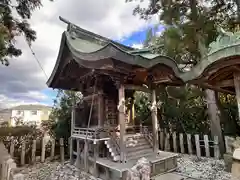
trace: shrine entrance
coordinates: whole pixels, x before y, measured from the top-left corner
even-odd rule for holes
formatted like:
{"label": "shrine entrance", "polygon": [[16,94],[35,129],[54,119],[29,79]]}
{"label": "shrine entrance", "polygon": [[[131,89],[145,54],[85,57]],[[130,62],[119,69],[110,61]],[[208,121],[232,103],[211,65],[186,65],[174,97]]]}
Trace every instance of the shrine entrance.
{"label": "shrine entrance", "polygon": [[[130,167],[141,157],[146,157],[152,163],[152,176],[176,168],[176,155],[171,153],[159,151],[158,134],[159,123],[160,119],[157,119],[156,92],[158,86],[175,86],[182,85],[183,81],[179,78],[181,73],[178,69],[177,65],[171,58],[164,56],[151,53],[149,49],[136,50],[113,41],[106,38],[85,30],[61,18],[68,26],[67,31],[63,32],[61,44],[57,61],[51,76],[47,83],[49,87],[67,90],[80,91],[83,95],[83,103],[74,103],[72,109],[71,132],[70,159],[76,166],[81,167],[98,178],[104,168],[105,179],[124,179],[124,174],[129,166]],[[134,110],[133,95],[135,91],[143,91],[151,94],[151,112],[152,124],[151,128],[142,126],[134,121]]]}

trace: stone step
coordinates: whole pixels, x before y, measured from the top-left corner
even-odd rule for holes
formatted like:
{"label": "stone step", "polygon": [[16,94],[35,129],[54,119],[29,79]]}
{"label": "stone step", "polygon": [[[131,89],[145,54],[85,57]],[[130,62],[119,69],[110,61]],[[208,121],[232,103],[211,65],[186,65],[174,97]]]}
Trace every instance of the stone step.
{"label": "stone step", "polygon": [[137,147],[141,146],[150,145],[150,143],[148,141],[144,140],[136,142],[126,142],[126,146],[127,148],[132,147]]}
{"label": "stone step", "polygon": [[137,140],[141,140],[146,138],[143,136],[135,136],[137,137],[133,136],[131,137],[126,137],[126,140],[130,139]]}
{"label": "stone step", "polygon": [[147,140],[145,138],[135,139],[129,138],[125,140],[127,141],[125,142],[135,142],[133,141],[138,142],[143,142]]}
{"label": "stone step", "polygon": [[117,153],[115,148],[113,144],[112,146],[112,143],[109,141],[104,141],[105,144],[108,149],[108,150],[110,153],[112,157],[113,161],[119,161],[120,159],[120,157],[118,153]]}
{"label": "stone step", "polygon": [[133,143],[128,143],[126,144],[126,148],[138,147],[142,146],[146,146],[146,145],[150,146],[150,144],[146,141],[147,142],[135,143],[137,144]]}
{"label": "stone step", "polygon": [[138,157],[139,156],[143,156],[147,154],[153,153],[153,149],[149,148],[147,149],[145,149],[137,151],[128,152],[127,155],[127,159],[131,158],[131,159],[137,156]]}
{"label": "stone step", "polygon": [[127,160],[139,159],[139,158],[148,156],[153,154],[153,150],[151,149],[149,150],[145,150],[144,152],[138,153],[140,152],[136,153],[135,153],[129,156],[128,154],[127,156]]}
{"label": "stone step", "polygon": [[120,156],[118,155],[114,156],[113,157],[113,161],[115,161],[115,162],[120,160]]}
{"label": "stone step", "polygon": [[148,144],[134,146],[132,147],[127,147],[126,150],[128,152],[133,152],[134,151],[135,152],[141,150],[147,149],[151,149],[151,146],[147,143]]}

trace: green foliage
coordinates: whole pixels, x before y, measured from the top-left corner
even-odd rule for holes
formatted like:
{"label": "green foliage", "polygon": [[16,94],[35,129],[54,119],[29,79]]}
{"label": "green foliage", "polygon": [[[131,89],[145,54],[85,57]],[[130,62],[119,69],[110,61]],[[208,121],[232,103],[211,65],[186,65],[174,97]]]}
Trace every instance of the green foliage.
{"label": "green foliage", "polygon": [[[192,0],[187,1],[181,0],[177,1],[161,0],[152,0],[148,7],[141,7],[141,3],[145,0],[140,0],[138,5],[135,9],[133,13],[144,19],[148,19],[157,14],[159,15],[160,24],[165,27],[165,29],[160,36],[157,36],[156,31],[152,29],[149,30],[145,46],[151,46],[154,52],[171,57],[176,60],[180,68],[185,71],[198,63],[207,52],[207,48],[211,42],[215,40],[219,33],[217,28],[220,26],[226,30],[236,30],[240,24],[240,5],[237,0],[233,1],[225,0],[220,1],[214,0],[211,1],[207,0],[202,1]],[[192,86],[187,85],[184,87],[172,87],[162,88],[158,95],[159,100],[162,104],[159,110],[161,117],[160,126],[180,131],[196,133],[203,132],[209,133],[209,124],[206,112],[206,105],[204,98],[203,90]],[[225,101],[226,95],[222,95],[219,103],[222,107],[222,113],[224,127],[230,126],[224,130],[229,133],[236,125],[236,105],[233,100],[228,98]],[[142,104],[140,112],[141,110],[144,114],[146,110],[144,111],[146,100],[143,96],[141,100],[137,100]],[[128,3],[134,0],[126,0]],[[236,127],[234,131],[237,132]]]}
{"label": "green foliage", "polygon": [[236,97],[232,95],[228,95],[220,93],[219,96],[219,102],[221,106],[223,113],[220,114],[224,117],[222,117],[222,123],[224,127],[224,134],[229,135],[240,135],[240,122],[238,116],[238,110],[237,106]]}
{"label": "green foliage", "polygon": [[150,101],[150,97],[148,93],[141,92],[137,92],[134,94],[135,98],[135,104],[136,118],[135,122],[141,122],[145,125],[147,125],[151,124],[151,112],[149,108],[151,106]]}
{"label": "green foliage", "polygon": [[55,101],[55,104],[52,111],[50,115],[49,121],[45,121],[43,125],[43,126],[48,127],[56,137],[57,138],[63,138],[68,139],[66,138],[70,137],[71,117],[72,106],[74,102],[80,102],[81,100],[81,95],[79,95],[76,93],[72,91],[59,91],[58,95]]}
{"label": "green foliage", "polygon": [[[207,116],[206,111],[206,104],[201,96],[202,96],[203,92],[197,88],[186,85],[182,87],[170,87],[158,89],[158,94],[157,98],[158,104],[158,117],[161,129],[163,128],[180,132],[195,133],[209,133],[209,122],[206,117]],[[138,121],[142,121],[144,125],[151,125],[151,118],[150,105],[151,107],[149,94],[141,92],[135,92],[135,101],[136,117]]]}
{"label": "green foliage", "polygon": [[41,0],[17,0],[13,2],[14,1],[8,0],[2,0],[0,4],[0,60],[2,64],[9,65],[8,57],[16,56],[14,57],[20,56],[22,52],[21,49],[17,48],[15,45],[16,37],[21,35],[25,35],[24,36],[26,40],[29,44],[36,39],[36,32],[32,29],[31,28],[29,22],[28,24],[28,19],[30,19],[33,11],[37,8],[40,8],[42,4],[41,5]]}
{"label": "green foliage", "polygon": [[163,122],[162,125],[163,127],[178,131],[178,132],[197,133],[203,132],[208,133],[209,129],[208,125],[209,123],[206,117],[207,116],[206,111],[206,104],[202,97],[202,91],[198,88],[186,85],[182,87],[168,87],[160,94],[159,98],[162,103],[162,112],[161,110]]}
{"label": "green foliage", "polygon": [[9,136],[23,136],[30,133],[34,133],[34,129],[35,130],[33,127],[25,126],[18,126],[16,127],[0,127],[0,137]]}

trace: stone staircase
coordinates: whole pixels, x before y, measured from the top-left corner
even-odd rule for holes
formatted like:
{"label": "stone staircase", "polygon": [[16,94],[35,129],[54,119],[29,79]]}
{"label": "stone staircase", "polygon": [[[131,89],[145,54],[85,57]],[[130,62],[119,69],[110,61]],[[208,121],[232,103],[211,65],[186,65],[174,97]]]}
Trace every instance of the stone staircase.
{"label": "stone staircase", "polygon": [[[153,153],[153,150],[150,144],[145,138],[142,134],[136,134],[132,135],[126,135],[126,160],[127,160],[137,159]],[[119,161],[120,159],[119,151],[111,140],[107,140],[106,142],[105,140],[105,145],[106,145],[113,159],[113,161]]]}
{"label": "stone staircase", "polygon": [[145,156],[153,153],[153,150],[150,144],[145,138],[142,134],[136,134],[134,135],[128,135],[126,139],[126,159],[129,160],[134,159],[138,159]]}
{"label": "stone staircase", "polygon": [[111,140],[107,140],[104,142],[106,146],[108,149],[109,153],[110,153],[113,160],[114,162],[115,160],[115,162],[120,160],[120,155],[117,149],[116,145],[114,145],[114,144]]}

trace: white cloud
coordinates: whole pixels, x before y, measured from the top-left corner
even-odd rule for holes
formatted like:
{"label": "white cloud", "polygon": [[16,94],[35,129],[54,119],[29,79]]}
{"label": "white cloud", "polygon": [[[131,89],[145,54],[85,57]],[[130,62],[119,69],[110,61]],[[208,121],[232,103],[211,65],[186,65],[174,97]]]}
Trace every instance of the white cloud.
{"label": "white cloud", "polygon": [[132,47],[138,49],[139,49],[143,48],[143,44],[141,43],[137,44],[133,44]]}
{"label": "white cloud", "polygon": [[[114,39],[123,39],[130,35],[134,32],[146,27],[151,23],[156,23],[156,18],[148,22],[141,20],[137,17],[132,15],[132,12],[137,3],[125,3],[125,0],[66,0],[58,0],[51,2],[48,0],[43,0],[43,6],[41,9],[34,12],[31,21],[32,28],[37,31],[37,40],[33,43],[32,48],[42,65],[48,76],[50,76],[56,60],[60,43],[61,34],[67,26],[57,18],[61,16],[78,25],[84,28],[107,37]],[[35,60],[23,38],[18,38],[17,45],[22,48],[23,52],[22,57],[11,59],[9,67],[0,66],[1,83],[2,87],[0,90],[0,108],[25,102],[30,103],[37,103],[49,97],[40,92],[47,88],[46,83],[46,78]]]}

